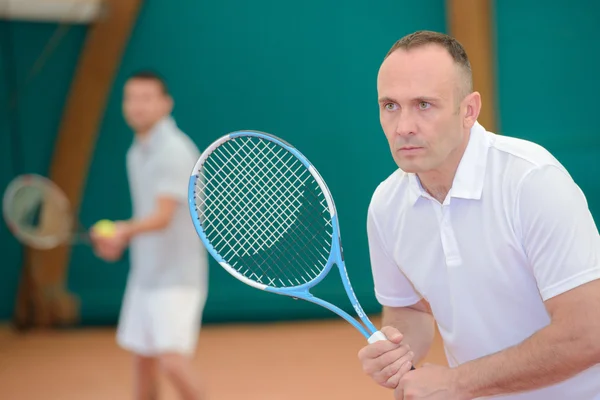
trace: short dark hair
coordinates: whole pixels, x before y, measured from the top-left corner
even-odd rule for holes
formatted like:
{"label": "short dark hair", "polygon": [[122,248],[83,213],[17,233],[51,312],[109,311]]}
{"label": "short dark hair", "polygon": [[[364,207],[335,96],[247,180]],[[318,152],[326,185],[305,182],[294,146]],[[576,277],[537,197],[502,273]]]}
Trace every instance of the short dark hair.
{"label": "short dark hair", "polygon": [[168,86],[167,86],[165,78],[157,72],[153,70],[146,69],[136,71],[129,76],[128,80],[134,79],[149,80],[159,83],[161,87],[164,94],[167,95],[169,94]]}
{"label": "short dark hair", "polygon": [[420,30],[405,36],[395,42],[388,52],[385,57],[386,58],[396,50],[401,49],[408,51],[412,48],[416,48],[430,44],[438,45],[446,49],[456,64],[463,68],[467,76],[468,82],[468,90],[470,93],[473,89],[473,83],[471,65],[466,51],[460,42],[452,36],[437,32],[425,30]]}

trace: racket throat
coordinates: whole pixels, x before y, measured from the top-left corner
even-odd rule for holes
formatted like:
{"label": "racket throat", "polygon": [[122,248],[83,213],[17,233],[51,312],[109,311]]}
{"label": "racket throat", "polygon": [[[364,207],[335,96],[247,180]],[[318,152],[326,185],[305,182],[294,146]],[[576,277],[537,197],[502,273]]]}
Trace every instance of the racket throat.
{"label": "racket throat", "polygon": [[338,237],[339,250],[339,254],[340,260],[343,264],[344,261],[344,254],[343,247],[341,242],[341,238]]}

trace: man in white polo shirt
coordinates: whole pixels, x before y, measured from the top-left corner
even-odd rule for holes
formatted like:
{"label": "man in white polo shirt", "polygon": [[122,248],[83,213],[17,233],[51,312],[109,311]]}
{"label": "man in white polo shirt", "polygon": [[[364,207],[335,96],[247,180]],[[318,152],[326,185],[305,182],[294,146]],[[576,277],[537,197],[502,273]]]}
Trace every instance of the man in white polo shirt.
{"label": "man in white polo shirt", "polygon": [[[585,197],[563,166],[547,150],[530,142],[487,132],[477,121],[481,106],[480,94],[473,91],[471,69],[465,50],[455,39],[439,33],[420,31],[402,38],[392,47],[380,68],[377,82],[381,124],[398,169],[376,188],[368,212],[368,236],[376,296],[383,307],[383,331],[390,340],[367,345],[358,352],[364,370],[380,385],[394,389],[395,399],[459,400],[489,397],[526,400],[600,400],[600,238]],[[434,322],[439,327],[450,367],[426,365],[410,371],[427,353],[434,335]]]}
{"label": "man in white polo shirt", "polygon": [[197,340],[207,293],[207,255],[194,229],[187,206],[187,190],[190,173],[199,156],[198,150],[190,138],[180,131],[170,115],[173,101],[162,78],[152,72],[140,72],[132,76],[125,84],[123,106],[125,119],[135,132],[135,137],[127,155],[127,168],[133,205],[133,218],[117,223],[117,234],[110,238],[94,236],[95,249],[98,255],[107,260],[114,260],[120,257],[125,247],[130,245],[131,267],[117,333],[118,344],[134,354],[135,388],[135,399],[156,399],[158,394],[157,379],[158,366],[162,369],[184,400],[197,400],[203,398],[200,386],[191,362]]}

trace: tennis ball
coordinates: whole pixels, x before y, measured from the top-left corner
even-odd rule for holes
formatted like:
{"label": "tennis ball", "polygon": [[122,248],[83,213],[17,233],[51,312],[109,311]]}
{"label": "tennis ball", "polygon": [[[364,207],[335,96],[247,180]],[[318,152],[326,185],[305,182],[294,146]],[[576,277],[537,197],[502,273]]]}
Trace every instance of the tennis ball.
{"label": "tennis ball", "polygon": [[109,220],[104,219],[106,220],[101,220],[95,223],[93,227],[94,232],[98,235],[104,237],[110,237],[114,235],[116,231],[116,226],[114,222]]}

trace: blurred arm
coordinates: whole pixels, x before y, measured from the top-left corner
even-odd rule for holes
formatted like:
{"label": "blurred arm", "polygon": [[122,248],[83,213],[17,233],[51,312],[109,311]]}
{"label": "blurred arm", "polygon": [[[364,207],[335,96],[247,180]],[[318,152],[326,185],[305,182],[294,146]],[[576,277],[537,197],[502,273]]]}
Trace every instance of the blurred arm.
{"label": "blurred arm", "polygon": [[142,219],[132,219],[125,222],[126,226],[126,236],[129,238],[143,233],[161,230],[167,227],[170,223],[179,204],[177,200],[170,197],[158,197],[154,212],[148,216]]}

